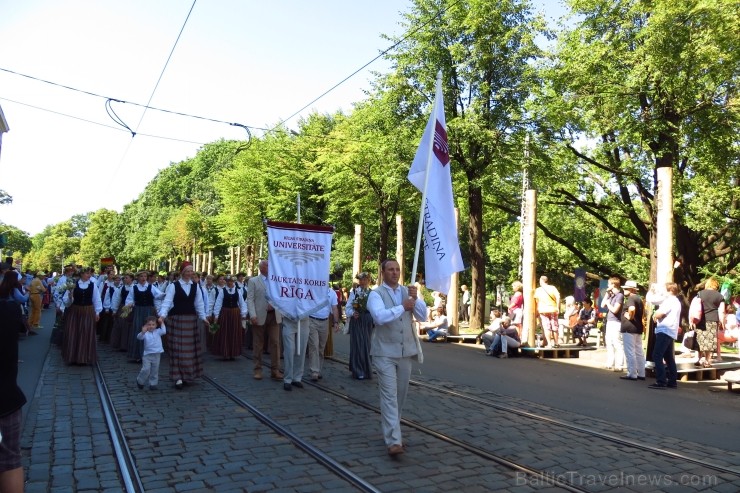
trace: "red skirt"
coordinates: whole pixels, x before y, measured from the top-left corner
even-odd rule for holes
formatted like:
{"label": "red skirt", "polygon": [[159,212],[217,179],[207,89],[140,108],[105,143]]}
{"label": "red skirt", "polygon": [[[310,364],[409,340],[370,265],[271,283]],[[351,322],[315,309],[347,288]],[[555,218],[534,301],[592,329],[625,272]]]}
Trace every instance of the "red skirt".
{"label": "red skirt", "polygon": [[203,374],[203,366],[201,352],[202,343],[198,327],[198,315],[174,315],[167,318],[166,323],[168,338],[168,351],[170,363],[169,374],[172,381],[182,380],[190,383]]}
{"label": "red skirt", "polygon": [[242,327],[240,309],[236,307],[234,308],[223,308],[219,315],[218,323],[220,327],[215,335],[213,344],[211,350],[213,354],[229,359],[241,356],[244,337],[244,330]]}
{"label": "red skirt", "polygon": [[65,317],[64,338],[62,348],[62,357],[65,363],[70,364],[94,364],[97,362],[96,341],[96,314],[93,305],[88,306],[72,305],[65,309]]}

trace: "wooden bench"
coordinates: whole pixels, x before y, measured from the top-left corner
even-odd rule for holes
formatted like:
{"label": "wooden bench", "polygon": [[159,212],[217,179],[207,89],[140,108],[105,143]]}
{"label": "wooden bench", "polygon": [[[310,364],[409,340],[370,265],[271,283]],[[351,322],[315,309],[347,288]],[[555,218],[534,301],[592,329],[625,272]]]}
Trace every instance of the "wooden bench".
{"label": "wooden bench", "polygon": [[[740,362],[722,362],[720,363],[714,363],[711,368],[696,367],[691,363],[678,364],[677,368],[678,378],[681,382],[694,381],[718,380],[727,372],[734,370],[740,369]],[[654,369],[646,369],[646,376],[655,377]],[[736,380],[734,378],[732,383],[736,383],[740,384],[740,379]],[[728,389],[731,390],[731,384],[728,380]]]}
{"label": "wooden bench", "polygon": [[454,335],[448,334],[444,339],[449,342],[468,343],[474,344],[477,338],[477,334],[464,334]]}
{"label": "wooden bench", "polygon": [[733,391],[732,384],[740,384],[740,371],[728,371],[721,377],[727,384],[728,391]]}
{"label": "wooden bench", "polygon": [[579,346],[562,346],[558,348],[541,348],[525,346],[520,348],[523,355],[532,357],[536,357],[546,359],[571,358],[579,358],[580,352],[585,351],[595,350],[595,348],[590,346],[583,347]]}

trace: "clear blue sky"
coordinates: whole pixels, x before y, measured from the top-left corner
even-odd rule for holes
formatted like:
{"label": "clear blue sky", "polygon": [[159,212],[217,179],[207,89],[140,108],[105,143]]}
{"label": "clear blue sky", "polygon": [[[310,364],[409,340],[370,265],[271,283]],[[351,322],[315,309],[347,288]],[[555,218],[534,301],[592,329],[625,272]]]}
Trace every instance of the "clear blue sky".
{"label": "clear blue sky", "polygon": [[[151,102],[150,106],[258,127],[269,127],[288,117],[389,47],[380,34],[401,34],[400,12],[409,7],[407,0],[375,0],[368,2],[332,0],[198,0]],[[0,206],[0,220],[34,234],[73,215],[103,208],[118,210],[134,199],[161,168],[195,155],[201,144],[220,139],[244,139],[247,135],[240,128],[155,112],[131,105],[113,104],[113,109],[128,126],[139,131],[134,139],[106,115],[105,100],[0,71],[0,102],[11,130],[4,135],[0,166],[0,187],[15,197],[12,205]],[[189,0],[64,0],[0,0],[0,67],[108,97],[143,104],[148,101],[193,2]],[[363,99],[370,78],[369,70],[384,72],[388,67],[381,59],[300,113],[351,110],[352,103]],[[551,19],[563,12],[557,0],[536,0],[533,4]],[[187,142],[148,137],[144,134],[183,140]],[[298,116],[286,123],[295,128]]]}

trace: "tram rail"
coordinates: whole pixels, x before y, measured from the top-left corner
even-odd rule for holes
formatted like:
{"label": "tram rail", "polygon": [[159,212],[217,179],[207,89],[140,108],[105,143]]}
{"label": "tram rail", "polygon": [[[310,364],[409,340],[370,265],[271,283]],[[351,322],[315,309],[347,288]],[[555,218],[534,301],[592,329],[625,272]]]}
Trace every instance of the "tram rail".
{"label": "tram rail", "polygon": [[96,363],[93,368],[96,385],[100,397],[101,405],[110,436],[116,460],[119,466],[119,471],[126,493],[144,493],[145,491],[143,484],[117,414],[100,365]]}
{"label": "tram rail", "polygon": [[[489,399],[459,391],[453,390],[426,382],[410,379],[410,385],[425,389],[452,397],[481,405],[487,408],[503,411],[510,415],[514,415],[528,419],[533,422],[550,424],[582,436],[595,438],[633,449],[643,451],[672,460],[679,461],[684,464],[691,464],[707,468],[720,473],[729,474],[740,477],[740,468],[722,465],[700,458],[639,442],[635,440],[588,428],[546,415],[524,410]],[[326,358],[346,366],[348,361],[336,357]]]}

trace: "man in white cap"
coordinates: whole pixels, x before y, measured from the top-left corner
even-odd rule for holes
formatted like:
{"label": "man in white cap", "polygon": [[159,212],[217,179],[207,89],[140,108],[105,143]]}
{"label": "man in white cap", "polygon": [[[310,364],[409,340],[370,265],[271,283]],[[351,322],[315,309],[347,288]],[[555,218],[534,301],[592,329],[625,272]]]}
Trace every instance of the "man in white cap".
{"label": "man in white cap", "polygon": [[645,358],[642,345],[642,334],[644,331],[643,316],[644,312],[644,305],[641,298],[637,293],[638,289],[636,281],[628,280],[624,286],[625,298],[622,309],[621,328],[625,356],[627,369],[627,374],[620,376],[621,379],[628,380],[645,380]]}

